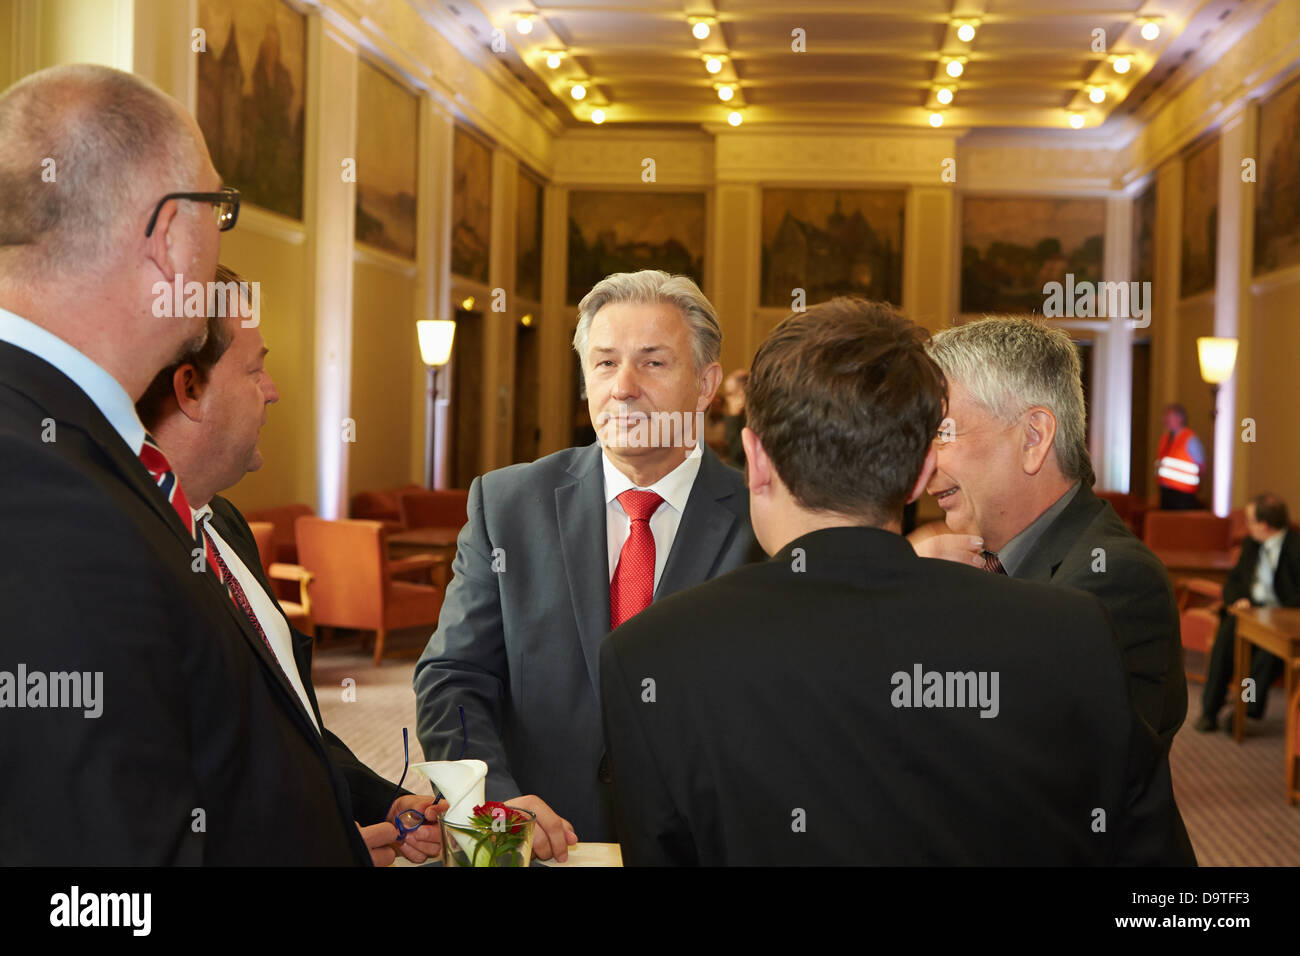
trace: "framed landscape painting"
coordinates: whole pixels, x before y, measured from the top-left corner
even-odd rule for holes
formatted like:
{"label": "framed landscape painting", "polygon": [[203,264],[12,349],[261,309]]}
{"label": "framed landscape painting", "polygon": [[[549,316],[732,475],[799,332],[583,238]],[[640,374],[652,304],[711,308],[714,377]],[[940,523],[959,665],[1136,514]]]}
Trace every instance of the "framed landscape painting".
{"label": "framed landscape painting", "polygon": [[1264,101],[1259,113],[1258,185],[1256,191],[1254,270],[1257,274],[1300,264],[1300,80],[1295,80]]}
{"label": "framed landscape painting", "polygon": [[543,209],[543,192],[541,184],[534,176],[521,167],[519,172],[517,198],[516,241],[516,294],[521,298],[536,302],[540,300],[541,280],[541,260]]}
{"label": "framed landscape painting", "polygon": [[419,100],[416,96],[379,69],[362,60],[358,64],[357,85],[357,163],[355,239],[409,259],[416,256],[417,184]]}
{"label": "framed landscape painting", "polygon": [[1144,191],[1135,198],[1132,221],[1133,228],[1131,246],[1132,251],[1131,272],[1131,281],[1148,282],[1154,279],[1155,222],[1156,208],[1156,191],[1154,178]]}
{"label": "framed landscape painting", "polygon": [[903,225],[906,194],[901,190],[811,189],[769,188],[762,192],[762,261],[761,306],[791,308],[799,289],[803,290],[806,305],[813,305],[838,295],[853,294],[901,305]]}
{"label": "framed landscape painting", "polygon": [[1214,137],[1188,155],[1184,167],[1184,187],[1181,284],[1180,295],[1184,298],[1214,289],[1217,246],[1217,207],[1219,164],[1219,139]]}
{"label": "framed landscape painting", "polygon": [[492,179],[492,149],[481,140],[458,125],[455,129],[453,151],[453,196],[451,244],[451,268],[453,273],[481,283],[488,282]]}
{"label": "framed landscape painting", "polygon": [[199,54],[197,68],[197,120],[206,140],[215,167],[225,182],[239,189],[244,201],[295,219],[303,216],[304,100],[306,32],[305,17],[281,0],[198,0],[198,22],[204,33],[207,50]]}

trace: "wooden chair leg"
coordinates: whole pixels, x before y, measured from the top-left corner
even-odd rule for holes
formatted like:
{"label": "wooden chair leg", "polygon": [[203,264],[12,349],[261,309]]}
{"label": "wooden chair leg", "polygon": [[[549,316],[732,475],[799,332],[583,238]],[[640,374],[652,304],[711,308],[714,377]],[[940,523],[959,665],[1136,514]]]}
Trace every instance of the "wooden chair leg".
{"label": "wooden chair leg", "polygon": [[385,638],[386,634],[385,629],[381,627],[376,632],[373,661],[374,666],[380,666],[382,661]]}

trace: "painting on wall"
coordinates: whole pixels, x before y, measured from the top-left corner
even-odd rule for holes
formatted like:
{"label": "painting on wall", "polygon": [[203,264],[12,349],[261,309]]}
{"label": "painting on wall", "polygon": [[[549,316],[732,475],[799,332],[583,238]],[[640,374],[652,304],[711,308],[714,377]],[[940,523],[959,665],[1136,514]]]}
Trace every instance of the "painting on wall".
{"label": "painting on wall", "polygon": [[1259,114],[1258,185],[1256,189],[1254,273],[1261,273],[1300,264],[1300,80],[1295,80],[1262,103]]}
{"label": "painting on wall", "polygon": [[1131,260],[1131,281],[1151,282],[1154,278],[1156,195],[1154,178],[1144,191],[1137,196],[1134,202],[1132,221]]}
{"label": "painting on wall", "polygon": [[451,245],[452,273],[483,283],[488,283],[491,215],[492,171],[492,149],[474,135],[457,126],[455,130],[453,152],[453,191]]}
{"label": "painting on wall", "polygon": [[706,227],[706,196],[702,193],[575,191],[569,197],[569,229],[568,302],[575,305],[600,280],[611,273],[655,269],[688,276],[702,286]]}
{"label": "painting on wall", "polygon": [[1180,295],[1184,298],[1214,289],[1217,245],[1217,207],[1219,164],[1219,140],[1215,137],[1188,155],[1184,165],[1184,184],[1181,282]]}
{"label": "painting on wall", "polygon": [[540,300],[543,205],[543,191],[540,182],[521,168],[519,174],[516,217],[516,295],[535,302]]}
{"label": "painting on wall", "polygon": [[355,234],[357,240],[410,259],[416,256],[418,147],[417,138],[419,101],[416,96],[375,67],[363,60],[358,63],[357,84],[357,168]]}
{"label": "painting on wall", "polygon": [[1106,205],[1102,200],[1040,198],[965,197],[962,201],[961,313],[1030,314],[1042,311],[1046,283],[1065,282],[1068,273],[1076,282],[1101,280]]}
{"label": "painting on wall", "polygon": [[280,0],[198,0],[198,21],[205,34],[206,50],[199,55],[197,70],[197,120],[206,140],[214,165],[226,184],[240,189],[243,201],[300,220],[303,214],[304,112],[306,29],[305,17]]}
{"label": "painting on wall", "polygon": [[900,190],[776,189],[762,190],[762,266],[761,305],[791,309],[799,288],[804,290],[805,305],[813,305],[838,295],[853,294],[901,305],[903,228],[905,193]]}

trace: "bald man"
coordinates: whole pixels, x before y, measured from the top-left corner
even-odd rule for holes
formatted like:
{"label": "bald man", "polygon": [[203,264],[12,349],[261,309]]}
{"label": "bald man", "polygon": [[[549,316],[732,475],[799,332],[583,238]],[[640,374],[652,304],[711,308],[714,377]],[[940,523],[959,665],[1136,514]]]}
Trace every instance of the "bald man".
{"label": "bald man", "polygon": [[[262,638],[199,558],[186,497],[163,453],[148,439],[133,406],[162,367],[206,341],[206,308],[178,315],[170,289],[213,281],[222,231],[236,224],[239,193],[222,188],[198,127],[178,104],[141,79],[103,66],[72,65],[37,72],[0,94],[0,441],[0,609],[0,865],[370,864],[370,855],[354,823],[345,783]],[[75,803],[77,820],[55,820],[60,803]]]}

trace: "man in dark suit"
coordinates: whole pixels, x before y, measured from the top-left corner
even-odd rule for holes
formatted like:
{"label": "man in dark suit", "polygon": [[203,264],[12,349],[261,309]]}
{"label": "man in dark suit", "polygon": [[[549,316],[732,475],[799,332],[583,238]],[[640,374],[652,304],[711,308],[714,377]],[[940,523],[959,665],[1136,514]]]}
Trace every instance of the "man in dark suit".
{"label": "man in dark suit", "polygon": [[[132,405],[162,366],[205,340],[205,319],[169,309],[176,284],[212,282],[221,229],[236,222],[238,193],[222,192],[197,125],[175,102],[136,77],[103,66],[55,67],[27,78],[0,96],[0,434],[0,520],[5,546],[0,554],[0,672],[28,674],[26,707],[0,693],[0,864],[369,864],[369,855],[353,821],[347,788],[310,721],[282,685],[259,637],[209,574],[194,572],[189,511],[170,465],[147,438]],[[48,826],[52,794],[72,794],[92,808],[89,826]],[[45,157],[54,158],[54,177],[37,176]],[[60,702],[37,692],[53,685],[66,691]]]}
{"label": "man in dark suit", "polygon": [[[1216,634],[1203,693],[1202,714],[1196,724],[1197,731],[1210,732],[1218,726],[1218,713],[1224,704],[1228,685],[1233,677],[1236,618],[1230,611],[1254,606],[1269,607],[1300,607],[1300,536],[1290,526],[1287,504],[1275,494],[1261,493],[1245,506],[1248,537],[1243,541],[1240,557],[1224,585],[1220,624]],[[1253,651],[1250,676],[1254,684],[1253,699],[1248,698],[1247,715],[1259,719],[1266,711],[1268,690],[1284,670],[1283,660],[1257,646]],[[1226,729],[1231,730],[1232,722],[1228,720]]]}
{"label": "man in dark suit", "polygon": [[787,318],[758,349],[747,390],[748,426],[744,432],[753,528],[770,558],[663,600],[616,630],[602,646],[602,699],[624,859],[628,864],[1078,864],[1194,862],[1156,738],[1134,714],[1106,613],[1091,595],[988,575],[975,569],[918,557],[898,533],[903,505],[920,494],[936,465],[932,442],[943,411],[944,377],[924,349],[925,332],[882,304],[838,298]]}
{"label": "man in dark suit", "polygon": [[187,494],[196,529],[196,547],[203,547],[208,571],[218,577],[261,635],[275,660],[278,677],[322,736],[332,758],[347,781],[352,806],[363,836],[376,866],[391,863],[398,849],[416,864],[440,852],[437,823],[418,827],[399,841],[393,822],[407,809],[436,822],[433,796],[413,796],[371,771],[323,723],[311,678],[312,638],[291,628],[265,575],[252,532],[236,507],[218,494],[263,465],[258,442],[268,405],[278,400],[278,391],[265,363],[268,352],[260,330],[260,316],[252,315],[249,298],[239,299],[249,284],[220,265],[215,278],[223,290],[230,290],[230,305],[209,318],[205,345],[159,372],[136,406],[141,420],[166,456]]}
{"label": "man in dark suit", "polygon": [[[595,843],[612,840],[599,709],[599,644],[611,629],[652,602],[759,556],[748,521],[744,477],[726,466],[703,444],[700,424],[719,384],[721,332],[713,308],[692,280],[651,270],[607,276],[581,301],[574,344],[582,366],[597,443],[485,474],[471,483],[468,511],[437,629],[415,670],[420,742],[429,759],[478,758],[488,762],[487,797],[536,811],[535,852],[563,860],[578,837]],[[457,708],[463,704],[467,733],[464,738]]]}
{"label": "man in dark suit", "polygon": [[1066,333],[1027,319],[991,318],[945,330],[935,335],[929,350],[949,380],[948,416],[939,438],[937,468],[928,490],[936,496],[950,531],[982,538],[982,565],[989,571],[1088,591],[1100,600],[1113,621],[1138,711],[1168,747],[1186,715],[1187,698],[1177,608],[1168,576],[1158,559],[1126,527],[1110,505],[1092,494],[1093,473],[1087,446],[1079,359]]}

